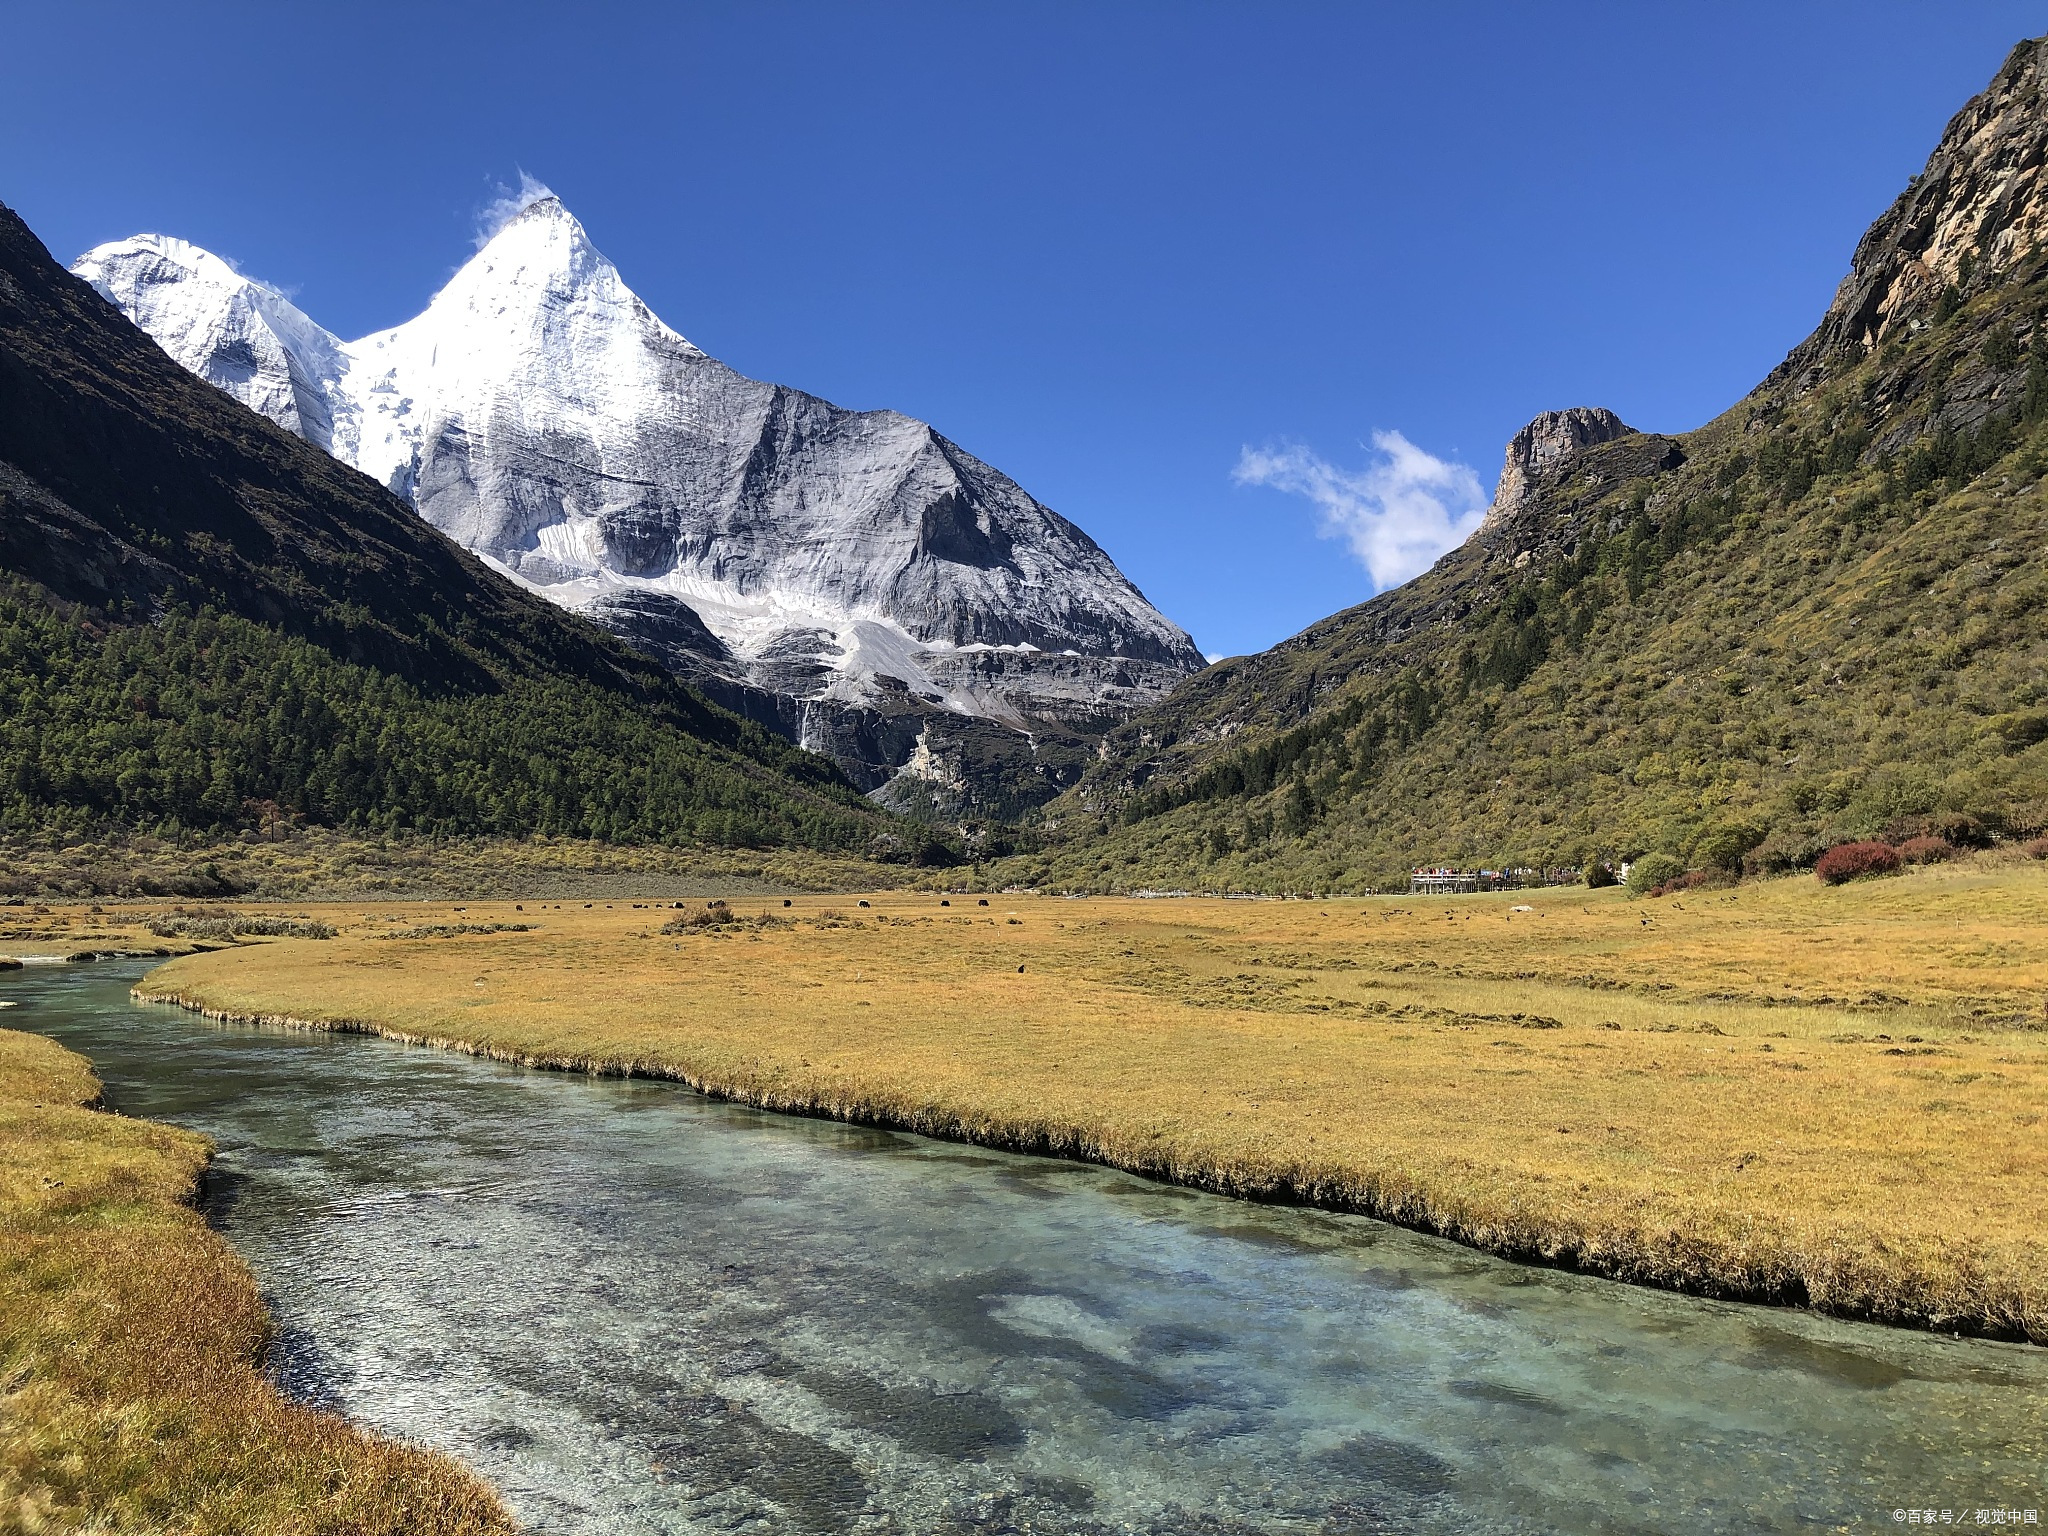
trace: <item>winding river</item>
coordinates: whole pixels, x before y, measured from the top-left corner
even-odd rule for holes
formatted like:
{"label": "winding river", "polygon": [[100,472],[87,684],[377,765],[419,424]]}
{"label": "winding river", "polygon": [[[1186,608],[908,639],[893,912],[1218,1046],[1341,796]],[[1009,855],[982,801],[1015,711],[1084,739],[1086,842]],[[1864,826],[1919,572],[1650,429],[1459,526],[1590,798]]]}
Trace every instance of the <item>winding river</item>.
{"label": "winding river", "polygon": [[283,1330],[276,1366],[285,1388],[382,1430],[453,1452],[487,1475],[532,1530],[555,1533],[969,1533],[1760,1532],[1895,1528],[1894,1510],[2048,1507],[2048,1353],[1675,1297],[1506,1263],[1364,1219],[1236,1203],[1099,1169],[740,1109],[669,1084],[544,1074],[361,1037],[234,1030],[127,999],[138,966],[35,967],[0,981],[0,1024],[39,1031],[92,1058],[115,1110],[185,1124],[217,1139],[212,1215],[258,1275]]}

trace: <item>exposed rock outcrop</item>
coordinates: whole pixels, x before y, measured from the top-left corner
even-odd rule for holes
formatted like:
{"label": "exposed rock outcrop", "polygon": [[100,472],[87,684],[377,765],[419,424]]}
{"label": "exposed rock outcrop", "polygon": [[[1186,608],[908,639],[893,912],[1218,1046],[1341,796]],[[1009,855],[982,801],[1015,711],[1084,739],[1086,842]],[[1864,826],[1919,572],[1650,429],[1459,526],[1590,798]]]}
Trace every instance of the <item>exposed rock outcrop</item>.
{"label": "exposed rock outcrop", "polygon": [[1540,414],[1518,432],[1507,445],[1503,470],[1486,520],[1490,524],[1513,516],[1533,499],[1538,482],[1551,477],[1584,448],[1626,436],[1634,431],[1613,412],[1602,408],[1577,407]]}
{"label": "exposed rock outcrop", "polygon": [[1795,365],[1846,347],[1862,353],[1931,313],[1951,287],[1961,296],[1993,283],[2017,260],[2037,247],[2048,230],[2048,188],[2043,181],[2048,147],[2048,40],[2030,40],[2015,48],[1991,84],[1953,117],[1923,171],[1863,236],[1827,314],[1814,336],[1794,355]]}

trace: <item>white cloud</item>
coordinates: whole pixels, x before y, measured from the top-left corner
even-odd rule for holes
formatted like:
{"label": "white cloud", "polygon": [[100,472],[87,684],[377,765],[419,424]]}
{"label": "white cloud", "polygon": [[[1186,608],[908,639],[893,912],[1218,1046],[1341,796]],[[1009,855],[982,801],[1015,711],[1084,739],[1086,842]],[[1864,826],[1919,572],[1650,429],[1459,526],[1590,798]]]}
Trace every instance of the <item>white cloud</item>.
{"label": "white cloud", "polygon": [[549,187],[521,169],[519,173],[519,184],[516,188],[497,183],[492,199],[478,210],[475,243],[479,250],[505,225],[535,202],[554,195]]}
{"label": "white cloud", "polygon": [[1439,458],[1413,445],[1400,432],[1375,432],[1371,441],[1376,456],[1363,470],[1343,470],[1298,443],[1263,449],[1244,448],[1232,477],[1240,485],[1264,485],[1308,498],[1320,511],[1322,536],[1344,538],[1379,590],[1398,585],[1425,571],[1437,558],[1469,537],[1482,520],[1488,500],[1475,471],[1463,464]]}

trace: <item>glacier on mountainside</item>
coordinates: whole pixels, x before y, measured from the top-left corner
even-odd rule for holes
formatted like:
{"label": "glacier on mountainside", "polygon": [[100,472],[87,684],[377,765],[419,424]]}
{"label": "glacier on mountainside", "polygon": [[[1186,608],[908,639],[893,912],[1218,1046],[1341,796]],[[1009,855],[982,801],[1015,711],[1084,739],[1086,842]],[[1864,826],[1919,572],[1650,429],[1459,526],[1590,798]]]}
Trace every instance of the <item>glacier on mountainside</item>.
{"label": "glacier on mountainside", "polygon": [[187,242],[146,234],[96,247],[72,267],[189,369],[410,499],[428,521],[517,580],[618,630],[730,703],[837,757],[866,788],[930,760],[933,716],[977,716],[1029,735],[1051,725],[1092,729],[1155,701],[1204,662],[1190,637],[1157,611],[1086,534],[924,423],[891,411],[849,411],[793,389],[749,379],[707,355],[651,313],[558,200],[548,195],[507,221],[410,322],[348,343],[328,333],[280,294]]}

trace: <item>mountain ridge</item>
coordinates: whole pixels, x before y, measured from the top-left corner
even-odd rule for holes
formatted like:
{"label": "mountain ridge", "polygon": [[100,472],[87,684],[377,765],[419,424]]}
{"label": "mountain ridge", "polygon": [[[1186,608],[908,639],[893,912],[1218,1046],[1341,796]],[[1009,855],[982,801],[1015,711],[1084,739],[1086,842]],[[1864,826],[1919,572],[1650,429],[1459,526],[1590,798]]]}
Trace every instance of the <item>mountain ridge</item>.
{"label": "mountain ridge", "polygon": [[1082,783],[1045,808],[1046,853],[1001,868],[1019,883],[1332,890],[1385,884],[1420,862],[1578,863],[1657,850],[1716,867],[1794,868],[1832,841],[1938,824],[1977,839],[2048,825],[2048,642],[2030,549],[2048,548],[2048,267],[2037,238],[2048,225],[2048,41],[2026,41],[1951,122],[1923,171],[1866,233],[1825,316],[1752,393],[1697,430],[1672,436],[1629,432],[1582,444],[1543,417],[1529,427],[1568,448],[1502,490],[1479,532],[1418,579],[1313,625],[1267,652],[1217,665],[1110,733]]}
{"label": "mountain ridge", "polygon": [[[504,223],[413,320],[349,343],[330,336],[272,291],[235,292],[217,259],[157,236],[99,246],[73,265],[190,369],[289,426],[288,413],[318,440],[320,411],[291,408],[300,379],[323,391],[331,450],[412,501],[427,520],[520,581],[634,639],[729,705],[839,759],[865,788],[878,788],[964,716],[995,721],[1017,733],[1020,754],[1033,736],[1086,734],[1154,699],[1202,662],[1192,640],[1158,613],[1085,533],[926,424],[890,411],[849,412],[800,391],[746,379],[691,344],[635,296],[558,199],[541,197]],[[251,332],[274,317],[267,350]]]}

